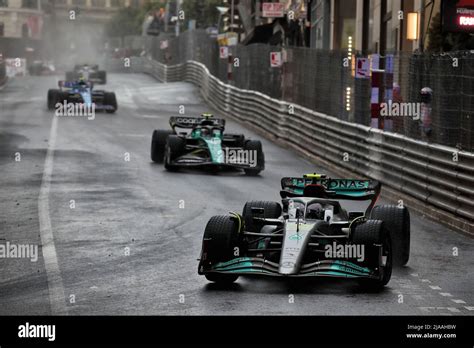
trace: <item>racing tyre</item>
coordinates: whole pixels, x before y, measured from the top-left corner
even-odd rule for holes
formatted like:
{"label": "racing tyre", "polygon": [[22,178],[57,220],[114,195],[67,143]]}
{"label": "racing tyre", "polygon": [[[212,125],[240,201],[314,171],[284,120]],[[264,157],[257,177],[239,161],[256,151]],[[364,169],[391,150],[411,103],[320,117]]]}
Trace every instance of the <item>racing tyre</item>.
{"label": "racing tyre", "polygon": [[57,103],[60,102],[61,96],[61,91],[56,89],[50,89],[49,91],[48,89],[47,104],[48,110],[54,110]]}
{"label": "racing tyre", "polygon": [[384,226],[384,222],[379,220],[369,220],[358,225],[357,225],[351,235],[351,239],[352,243],[362,245],[364,246],[364,261],[369,268],[372,269],[379,268],[379,247],[375,245],[382,245],[382,264],[380,268],[381,275],[379,279],[367,279],[361,278],[359,281],[363,287],[373,291],[380,291],[390,280],[392,272],[392,247],[390,235]]}
{"label": "racing tyre", "polygon": [[371,219],[384,221],[385,227],[388,231],[392,240],[393,256],[394,265],[399,266],[403,266],[407,264],[409,260],[410,248],[410,217],[408,209],[406,207],[400,208],[395,205],[383,205],[374,207],[370,215]]}
{"label": "racing tyre", "polygon": [[151,160],[156,163],[162,163],[164,159],[166,142],[168,136],[174,133],[172,131],[162,130],[154,130],[152,137],[151,148]]}
{"label": "racing tyre", "polygon": [[[213,216],[208,222],[205,229],[203,240],[203,256],[205,253],[205,260],[214,263],[229,261],[234,258],[234,248],[239,246],[239,231],[238,222],[233,219],[229,216]],[[236,281],[239,275],[212,273],[206,275],[207,279],[214,282],[230,283]]]}
{"label": "racing tyre", "polygon": [[166,140],[165,153],[165,168],[168,170],[173,171],[178,169],[178,166],[172,164],[172,160],[173,161],[184,153],[185,147],[185,140],[175,135],[169,135]]}
{"label": "racing tyre", "polygon": [[242,149],[245,145],[245,136],[242,134],[226,134],[227,137],[231,137],[235,139],[235,142],[232,146],[238,147],[242,147]]}
{"label": "racing tyre", "polygon": [[257,162],[256,167],[252,168],[244,169],[245,173],[250,176],[255,176],[259,174],[265,167],[265,160],[261,142],[256,140],[247,140],[244,146],[244,150],[251,151],[256,151],[257,155]]}
{"label": "racing tyre", "polygon": [[106,110],[107,113],[115,113],[118,108],[116,98],[116,96],[114,92],[105,92],[104,95],[104,105],[113,106],[113,109],[111,110]]}
{"label": "racing tyre", "polygon": [[106,84],[107,82],[107,80],[106,71],[98,71],[97,74],[98,79],[100,80],[100,84]]}
{"label": "racing tyre", "polygon": [[245,230],[251,232],[260,232],[260,229],[253,221],[251,208],[264,208],[264,218],[280,218],[282,211],[281,205],[277,202],[265,201],[250,201],[245,204],[243,210],[242,214],[244,221]]}
{"label": "racing tyre", "polygon": [[76,80],[77,74],[75,72],[69,71],[70,72],[66,72],[65,80],[68,81],[72,81]]}

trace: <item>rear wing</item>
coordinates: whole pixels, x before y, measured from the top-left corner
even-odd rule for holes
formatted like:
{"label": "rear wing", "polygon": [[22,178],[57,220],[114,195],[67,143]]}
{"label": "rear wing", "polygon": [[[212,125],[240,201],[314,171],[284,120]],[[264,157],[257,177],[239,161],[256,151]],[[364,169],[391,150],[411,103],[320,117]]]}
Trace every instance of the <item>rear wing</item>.
{"label": "rear wing", "polygon": [[99,69],[99,65],[94,65],[84,64],[74,65],[74,71],[78,71],[85,68],[89,68],[91,70],[97,70]]}
{"label": "rear wing", "polygon": [[282,189],[281,194],[282,197],[313,196],[320,198],[345,199],[350,200],[366,200],[368,199],[375,200],[379,195],[381,188],[380,182],[373,180],[345,179],[334,179],[322,177],[285,177],[281,179],[281,185]]}
{"label": "rear wing", "polygon": [[225,121],[224,119],[204,117],[197,117],[175,116],[171,116],[169,122],[172,129],[179,128],[190,129],[204,121],[209,122],[209,124],[216,127],[220,127],[225,128]]}

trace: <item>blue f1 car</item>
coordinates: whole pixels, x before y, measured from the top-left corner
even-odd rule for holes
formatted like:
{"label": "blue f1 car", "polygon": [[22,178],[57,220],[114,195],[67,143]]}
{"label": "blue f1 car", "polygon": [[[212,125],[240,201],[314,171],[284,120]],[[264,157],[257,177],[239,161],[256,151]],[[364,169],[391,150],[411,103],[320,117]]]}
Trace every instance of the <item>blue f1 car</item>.
{"label": "blue f1 car", "polygon": [[94,107],[94,110],[103,110],[109,113],[114,113],[118,108],[115,92],[107,92],[103,90],[94,90],[92,82],[87,82],[82,79],[75,81],[59,81],[58,85],[60,89],[51,89],[48,91],[47,104],[49,110],[53,110],[63,104],[82,104],[89,109]]}

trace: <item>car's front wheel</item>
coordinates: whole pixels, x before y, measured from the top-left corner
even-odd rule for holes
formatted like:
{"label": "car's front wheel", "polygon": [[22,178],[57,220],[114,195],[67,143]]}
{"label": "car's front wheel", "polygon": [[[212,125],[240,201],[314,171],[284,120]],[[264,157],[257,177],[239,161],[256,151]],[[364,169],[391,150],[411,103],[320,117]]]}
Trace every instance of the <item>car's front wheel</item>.
{"label": "car's front wheel", "polygon": [[371,219],[384,221],[385,227],[389,233],[393,244],[394,265],[399,266],[403,266],[407,264],[409,260],[410,250],[410,217],[408,209],[405,207],[399,207],[395,205],[383,205],[374,207],[371,213]]}
{"label": "car's front wheel", "polygon": [[166,140],[165,155],[165,168],[170,171],[174,171],[178,169],[177,165],[173,164],[173,161],[179,157],[184,153],[185,147],[185,140],[178,136],[174,135],[169,135]]}
{"label": "car's front wheel", "polygon": [[106,109],[106,112],[109,113],[115,113],[118,108],[116,97],[115,93],[111,92],[106,92],[104,96],[104,104],[108,106],[112,106],[114,108],[112,109]]}
{"label": "car's front wheel", "polygon": [[369,269],[373,270],[377,269],[380,276],[378,279],[371,279],[361,278],[360,283],[363,287],[373,291],[380,291],[390,280],[392,272],[392,246],[390,236],[384,225],[384,222],[379,220],[369,220],[356,226],[351,235],[351,240],[353,244],[363,246],[364,263]]}
{"label": "car's front wheel", "polygon": [[[207,262],[211,264],[215,264],[221,262],[225,262],[240,256],[239,229],[239,222],[229,216],[213,216],[208,222],[206,226],[203,238],[203,244],[201,256],[201,262]],[[205,275],[208,280],[221,283],[231,283],[238,279],[238,275],[226,273],[207,273]]]}
{"label": "car's front wheel", "polygon": [[164,159],[165,153],[166,142],[169,135],[171,135],[174,133],[172,131],[162,130],[154,130],[152,137],[151,148],[151,160],[156,163],[162,163]]}
{"label": "car's front wheel", "polygon": [[57,103],[60,102],[60,96],[61,92],[59,90],[55,89],[50,89],[49,91],[48,89],[47,104],[48,110],[54,110],[55,108]]}

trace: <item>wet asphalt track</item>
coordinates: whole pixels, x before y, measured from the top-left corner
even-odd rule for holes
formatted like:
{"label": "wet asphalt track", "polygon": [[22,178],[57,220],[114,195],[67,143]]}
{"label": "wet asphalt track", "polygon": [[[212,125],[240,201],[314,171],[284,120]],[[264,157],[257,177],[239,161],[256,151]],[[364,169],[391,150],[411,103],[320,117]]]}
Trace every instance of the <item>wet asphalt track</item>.
{"label": "wet asphalt track", "polygon": [[[386,290],[376,294],[362,292],[354,281],[324,279],[289,281],[271,278],[240,278],[236,284],[226,288],[211,284],[197,274],[197,262],[203,230],[211,215],[240,211],[247,200],[278,200],[280,177],[325,170],[304,160],[294,153],[262,139],[266,158],[266,169],[260,177],[247,177],[240,173],[229,172],[216,175],[203,172],[168,173],[162,166],[151,163],[149,152],[152,129],[167,128],[169,115],[177,114],[179,104],[186,106],[186,115],[196,115],[209,110],[193,86],[186,83],[159,84],[149,76],[110,74],[107,89],[117,92],[119,110],[115,115],[97,114],[95,120],[80,118],[58,118],[55,143],[49,161],[45,161],[53,116],[45,107],[47,89],[56,85],[56,77],[29,77],[13,80],[0,94],[0,242],[41,245],[40,224],[49,218],[54,242],[47,249],[46,264],[40,248],[37,263],[26,259],[0,259],[0,315],[35,314],[55,314],[86,315],[91,314],[202,315],[213,314],[236,315],[294,314],[303,315],[403,315],[472,315],[474,311],[474,241],[412,212],[412,251],[409,266],[395,272]],[[51,171],[47,206],[37,203],[46,162]],[[229,120],[227,130],[256,138],[261,137]],[[21,154],[21,161],[15,161],[15,153]],[[459,256],[453,256],[453,248],[458,248]],[[56,260],[56,273],[47,275],[46,270],[55,270]],[[51,258],[51,250],[55,250],[56,258]],[[71,209],[71,200],[75,201],[75,208]],[[130,161],[124,159],[129,153]]]}

